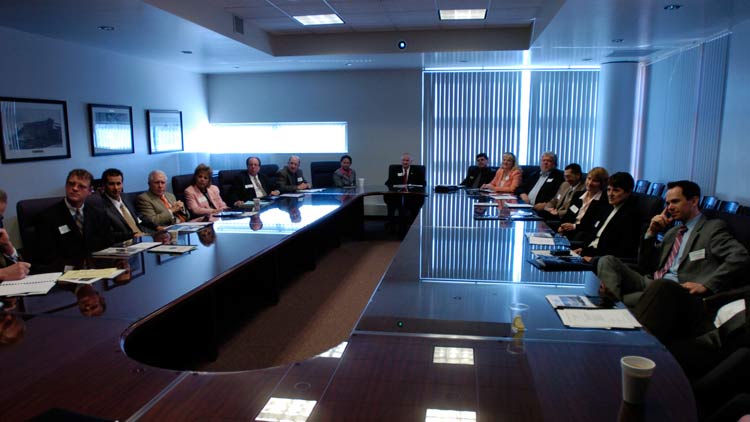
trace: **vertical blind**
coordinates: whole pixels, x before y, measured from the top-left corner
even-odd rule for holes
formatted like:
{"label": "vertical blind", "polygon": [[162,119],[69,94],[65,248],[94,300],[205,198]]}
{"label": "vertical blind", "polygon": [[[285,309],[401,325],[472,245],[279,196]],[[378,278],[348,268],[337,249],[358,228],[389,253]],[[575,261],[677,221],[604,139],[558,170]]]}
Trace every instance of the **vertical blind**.
{"label": "vertical blind", "polygon": [[577,161],[585,170],[593,166],[596,105],[598,85],[598,70],[572,71],[533,71],[511,70],[506,71],[458,72],[425,72],[423,102],[423,152],[428,171],[428,180],[433,184],[456,184],[462,180],[469,165],[473,164],[475,155],[485,151],[490,157],[491,165],[499,166],[502,152],[511,151],[519,158],[519,164],[536,164],[543,151],[557,152],[560,166]]}

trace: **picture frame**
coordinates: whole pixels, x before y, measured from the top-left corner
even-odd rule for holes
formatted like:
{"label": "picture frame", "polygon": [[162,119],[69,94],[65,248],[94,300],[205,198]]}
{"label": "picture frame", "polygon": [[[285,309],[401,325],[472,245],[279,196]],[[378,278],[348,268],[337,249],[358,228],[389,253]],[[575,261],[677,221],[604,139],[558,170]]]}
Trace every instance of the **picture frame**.
{"label": "picture frame", "polygon": [[171,110],[147,110],[147,123],[149,130],[149,153],[153,154],[184,151],[182,121],[182,115],[181,111]]}
{"label": "picture frame", "polygon": [[133,128],[132,107],[119,105],[89,104],[89,117],[91,133],[91,151],[93,156],[113,155],[122,154],[130,154],[134,153],[134,143]]}
{"label": "picture frame", "polygon": [[66,158],[70,158],[70,141],[67,108],[66,102],[58,100],[16,98],[10,97],[0,97],[0,133],[1,139],[0,158],[3,163],[8,163]]}

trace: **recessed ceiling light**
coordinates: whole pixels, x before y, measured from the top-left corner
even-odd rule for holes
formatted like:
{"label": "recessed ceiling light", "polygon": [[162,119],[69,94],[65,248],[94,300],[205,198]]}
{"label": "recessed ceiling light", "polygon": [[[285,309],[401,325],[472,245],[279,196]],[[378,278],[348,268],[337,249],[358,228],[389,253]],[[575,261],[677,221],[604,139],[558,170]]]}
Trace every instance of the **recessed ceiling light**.
{"label": "recessed ceiling light", "polygon": [[482,20],[486,18],[486,9],[452,9],[444,10],[440,9],[439,12],[440,20]]}
{"label": "recessed ceiling light", "polygon": [[113,31],[116,29],[112,26],[106,25],[101,25],[96,28],[103,31]]}
{"label": "recessed ceiling light", "polygon": [[611,40],[613,41],[611,42],[616,43],[621,43],[625,40],[621,38],[616,38]]}
{"label": "recessed ceiling light", "polygon": [[587,62],[592,60],[592,58],[582,58],[581,61]]}
{"label": "recessed ceiling light", "polygon": [[321,15],[311,15],[293,16],[293,18],[302,24],[306,26],[315,25],[322,25],[343,24],[344,22],[340,19],[338,15],[334,14],[323,14]]}
{"label": "recessed ceiling light", "polygon": [[664,5],[664,10],[666,10],[671,11],[680,9],[683,6],[679,4],[669,4],[665,6]]}
{"label": "recessed ceiling light", "polygon": [[188,54],[193,54],[193,52],[189,50],[182,50],[181,53],[183,54],[190,55]]}
{"label": "recessed ceiling light", "polygon": [[347,63],[345,65],[348,67],[350,67],[354,64],[350,63]]}
{"label": "recessed ceiling light", "polygon": [[234,69],[238,69],[241,67],[239,66],[233,66]]}

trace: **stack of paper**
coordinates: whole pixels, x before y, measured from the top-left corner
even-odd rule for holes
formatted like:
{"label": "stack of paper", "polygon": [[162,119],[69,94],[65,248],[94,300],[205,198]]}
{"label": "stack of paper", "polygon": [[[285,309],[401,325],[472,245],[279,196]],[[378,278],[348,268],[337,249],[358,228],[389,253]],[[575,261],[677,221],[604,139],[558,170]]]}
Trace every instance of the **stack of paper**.
{"label": "stack of paper", "polygon": [[167,231],[177,231],[182,233],[186,233],[196,232],[209,225],[213,225],[213,222],[185,222],[170,226],[165,229]]}
{"label": "stack of paper", "polygon": [[143,242],[135,244],[125,247],[112,247],[108,248],[92,253],[93,256],[122,257],[128,257],[161,244],[160,242]]}
{"label": "stack of paper", "polygon": [[72,270],[66,272],[56,280],[67,282],[81,284],[90,284],[103,279],[112,279],[125,272],[125,269],[109,268],[103,269],[94,269]]}
{"label": "stack of paper", "polygon": [[546,295],[546,299],[549,301],[553,308],[598,308],[588,297],[580,295]]}
{"label": "stack of paper", "polygon": [[153,253],[176,254],[183,254],[197,249],[197,247],[192,245],[161,245],[154,248],[149,249],[148,252]]}
{"label": "stack of paper", "polygon": [[31,295],[46,294],[55,284],[57,279],[62,273],[58,272],[56,273],[50,273],[31,275],[21,280],[7,281],[0,283],[0,296],[16,296]]}
{"label": "stack of paper", "polygon": [[634,329],[642,326],[627,309],[574,309],[565,308],[556,310],[565,326],[577,328],[585,328],[608,329],[616,328],[623,329]]}

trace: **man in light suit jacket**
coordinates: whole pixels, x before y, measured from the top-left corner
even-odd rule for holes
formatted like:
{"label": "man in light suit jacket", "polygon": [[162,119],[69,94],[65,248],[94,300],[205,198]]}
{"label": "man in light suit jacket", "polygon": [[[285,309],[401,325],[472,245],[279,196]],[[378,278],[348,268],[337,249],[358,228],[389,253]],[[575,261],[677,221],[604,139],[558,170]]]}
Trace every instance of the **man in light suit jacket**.
{"label": "man in light suit jacket", "polygon": [[[744,275],[750,261],[747,249],[729,234],[725,223],[720,219],[707,220],[699,210],[700,187],[693,182],[684,180],[668,183],[667,206],[663,212],[653,217],[641,244],[639,255],[639,265],[647,274],[640,274],[611,256],[601,258],[597,268],[603,291],[619,299],[630,293],[643,291],[643,295],[638,300],[635,313],[641,323],[665,343],[681,337],[701,335],[709,325],[705,323],[709,317],[703,310],[702,301],[703,297],[738,287],[747,281]],[[684,223],[667,230],[662,243],[656,242],[656,235],[675,220]],[[666,281],[677,284],[682,288],[663,288]],[[658,309],[657,303],[671,303],[670,309]],[[668,300],[660,300],[659,295],[669,295]]]}
{"label": "man in light suit jacket", "polygon": [[190,219],[189,214],[182,201],[177,200],[173,194],[166,191],[167,176],[162,170],[155,170],[149,173],[148,180],[149,190],[139,195],[136,199],[136,207],[140,215],[142,220],[154,226],[157,230],[161,230],[167,226]]}
{"label": "man in light suit jacket", "polygon": [[299,168],[301,161],[299,157],[294,155],[289,157],[287,165],[277,172],[276,183],[278,190],[283,193],[294,192],[301,189],[311,188],[304,178],[302,170]]}
{"label": "man in light suit jacket", "polygon": [[104,210],[112,225],[114,241],[121,242],[143,234],[147,228],[154,230],[155,226],[147,227],[149,224],[141,220],[131,205],[124,201],[122,196],[124,175],[119,169],[111,168],[106,170],[102,174],[102,181],[104,189],[102,193],[102,201]]}
{"label": "man in light suit jacket", "polygon": [[236,207],[241,206],[244,202],[263,197],[280,195],[280,191],[276,187],[276,183],[260,172],[261,162],[258,157],[251,156],[246,159],[247,172],[237,175],[233,181],[229,194],[229,203]]}

